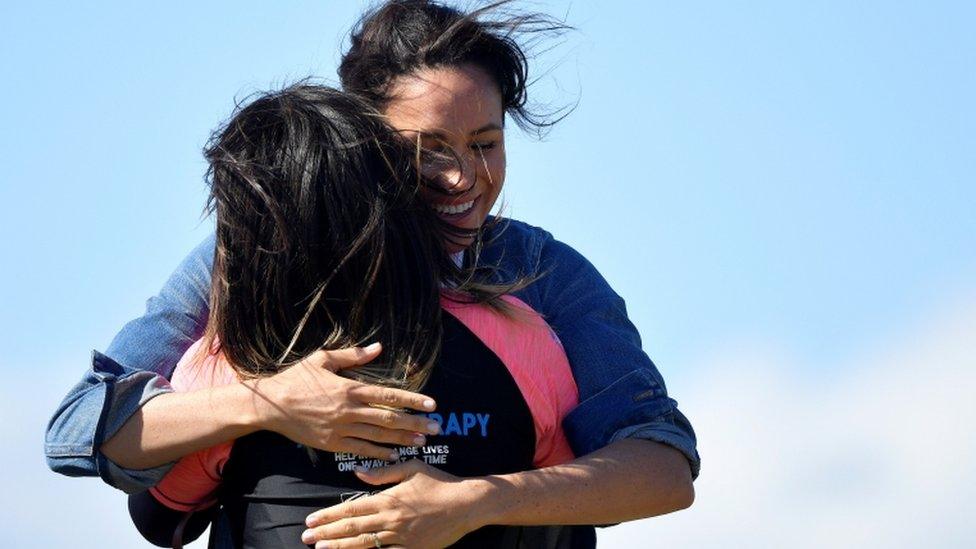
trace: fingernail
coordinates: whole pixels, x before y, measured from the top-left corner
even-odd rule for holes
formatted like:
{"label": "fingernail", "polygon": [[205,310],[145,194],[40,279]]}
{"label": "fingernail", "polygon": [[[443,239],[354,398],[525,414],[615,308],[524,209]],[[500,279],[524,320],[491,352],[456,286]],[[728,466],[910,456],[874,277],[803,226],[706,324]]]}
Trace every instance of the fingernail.
{"label": "fingernail", "polygon": [[426,439],[424,436],[418,436],[413,439],[413,441],[414,445],[419,446],[425,445]]}
{"label": "fingernail", "polygon": [[315,515],[308,515],[305,521],[306,526],[311,527],[315,525]]}
{"label": "fingernail", "polygon": [[423,405],[424,409],[429,410],[434,410],[435,408],[435,403],[432,399],[428,399],[423,401],[422,405]]}
{"label": "fingernail", "polygon": [[380,344],[379,342],[375,342],[365,347],[364,348],[363,350],[367,352],[373,352],[379,349],[380,348]]}
{"label": "fingernail", "polygon": [[313,540],[313,534],[312,530],[306,530],[302,533],[301,538],[303,543],[310,544]]}
{"label": "fingernail", "polygon": [[436,422],[429,422],[427,426],[427,429],[428,433],[435,435],[440,433],[440,425]]}

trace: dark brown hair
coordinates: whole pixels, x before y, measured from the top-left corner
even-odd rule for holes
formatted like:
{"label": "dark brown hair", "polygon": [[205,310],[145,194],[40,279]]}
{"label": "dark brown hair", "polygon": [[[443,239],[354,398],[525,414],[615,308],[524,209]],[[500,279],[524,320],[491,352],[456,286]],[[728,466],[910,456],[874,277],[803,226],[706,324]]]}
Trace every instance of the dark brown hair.
{"label": "dark brown hair", "polygon": [[428,0],[388,0],[375,9],[364,14],[351,33],[349,50],[343,55],[338,72],[344,90],[361,96],[382,112],[391,99],[390,93],[396,79],[413,73],[420,69],[471,64],[483,69],[499,87],[505,112],[523,129],[541,132],[569,113],[567,108],[545,113],[529,106],[527,90],[530,83],[527,49],[540,40],[560,34],[569,28],[566,24],[542,14],[512,12],[507,9],[511,1],[505,0],[491,3],[467,12]]}
{"label": "dark brown hair", "polygon": [[419,388],[438,354],[441,334],[439,294],[442,279],[459,277],[443,246],[438,219],[420,198],[409,146],[360,100],[331,88],[302,84],[259,96],[236,110],[231,119],[214,133],[204,153],[209,162],[210,208],[217,213],[217,238],[207,348],[216,344],[243,377],[273,373],[319,349],[334,349],[377,341],[384,344],[384,353],[374,366],[352,370],[364,381],[414,388]]}

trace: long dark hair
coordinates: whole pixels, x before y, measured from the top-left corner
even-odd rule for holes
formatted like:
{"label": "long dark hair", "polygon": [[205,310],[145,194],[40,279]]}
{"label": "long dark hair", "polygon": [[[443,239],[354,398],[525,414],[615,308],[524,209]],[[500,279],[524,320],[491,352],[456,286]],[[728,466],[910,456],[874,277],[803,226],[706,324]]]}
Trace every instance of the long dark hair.
{"label": "long dark hair", "polygon": [[229,121],[214,133],[204,152],[209,163],[210,209],[216,212],[217,234],[207,349],[219,348],[242,377],[271,374],[321,348],[334,349],[376,341],[385,344],[381,360],[369,368],[357,368],[354,375],[366,381],[410,388],[420,387],[438,354],[441,336],[439,293],[444,280],[459,279],[456,268],[445,251],[437,217],[419,197],[418,174],[408,145],[366,104],[352,96],[329,88],[304,83],[261,95],[237,109]]}

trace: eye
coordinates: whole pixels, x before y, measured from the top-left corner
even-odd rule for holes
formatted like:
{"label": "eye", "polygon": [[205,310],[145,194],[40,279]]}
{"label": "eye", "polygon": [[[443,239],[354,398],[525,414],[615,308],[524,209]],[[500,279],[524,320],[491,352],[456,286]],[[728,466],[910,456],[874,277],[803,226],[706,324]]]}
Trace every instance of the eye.
{"label": "eye", "polygon": [[483,141],[472,143],[471,146],[472,150],[483,152],[488,151],[493,149],[497,146],[498,142],[495,140],[490,140],[488,141]]}

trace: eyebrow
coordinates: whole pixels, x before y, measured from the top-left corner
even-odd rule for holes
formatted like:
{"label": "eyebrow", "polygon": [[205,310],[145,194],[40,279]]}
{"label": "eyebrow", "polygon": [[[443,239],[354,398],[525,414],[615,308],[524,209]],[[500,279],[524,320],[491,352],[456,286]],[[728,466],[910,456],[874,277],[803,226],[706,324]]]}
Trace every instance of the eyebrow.
{"label": "eyebrow", "polygon": [[501,131],[504,129],[498,124],[494,122],[487,124],[478,129],[471,133],[471,135],[476,135],[490,131]]}

